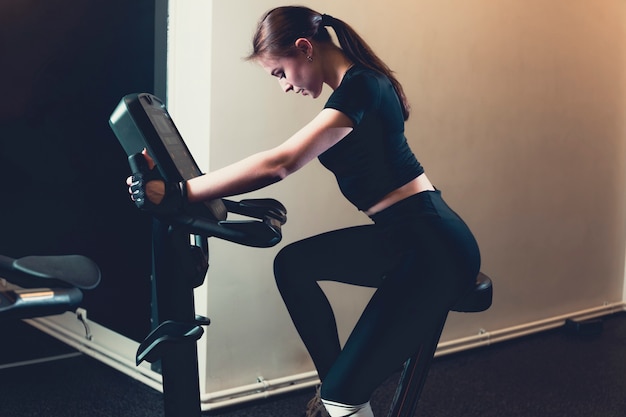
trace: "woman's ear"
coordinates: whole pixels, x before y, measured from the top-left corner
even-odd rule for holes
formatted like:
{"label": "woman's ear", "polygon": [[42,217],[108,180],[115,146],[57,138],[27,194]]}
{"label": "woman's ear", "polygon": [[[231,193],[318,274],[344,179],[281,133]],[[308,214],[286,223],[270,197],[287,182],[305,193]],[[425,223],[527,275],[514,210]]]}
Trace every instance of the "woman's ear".
{"label": "woman's ear", "polygon": [[299,38],[295,41],[295,45],[297,49],[303,53],[306,57],[312,56],[313,46],[311,42],[306,38]]}

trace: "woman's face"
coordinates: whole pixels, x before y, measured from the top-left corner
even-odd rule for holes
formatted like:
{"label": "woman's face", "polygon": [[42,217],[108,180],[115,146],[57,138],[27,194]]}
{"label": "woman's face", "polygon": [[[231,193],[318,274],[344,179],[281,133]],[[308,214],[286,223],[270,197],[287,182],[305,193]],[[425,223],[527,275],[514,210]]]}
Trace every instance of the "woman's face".
{"label": "woman's face", "polygon": [[306,96],[310,96],[316,98],[321,94],[323,86],[323,81],[322,72],[314,62],[307,58],[306,53],[298,53],[297,55],[288,57],[263,57],[258,59],[259,64],[271,75],[278,78],[279,83],[284,92],[292,91]]}

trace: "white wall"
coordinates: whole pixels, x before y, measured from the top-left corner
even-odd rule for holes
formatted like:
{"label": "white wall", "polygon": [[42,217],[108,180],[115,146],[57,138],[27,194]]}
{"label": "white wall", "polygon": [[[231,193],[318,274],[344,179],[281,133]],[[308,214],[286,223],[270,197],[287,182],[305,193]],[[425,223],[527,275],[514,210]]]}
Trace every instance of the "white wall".
{"label": "white wall", "polygon": [[[494,334],[533,323],[558,319],[607,305],[621,308],[624,299],[626,151],[626,3],[622,0],[398,0],[391,2],[318,0],[299,2],[348,21],[397,73],[414,107],[406,129],[409,140],[432,180],[473,229],[482,248],[484,272],[493,277],[495,288],[494,306],[487,312],[473,315],[452,314],[442,337],[443,342],[477,334],[480,328]],[[202,1],[198,0],[171,0],[170,32],[178,41],[170,44],[169,109],[204,169],[213,170],[260,150],[275,146],[315,115],[323,105],[325,95],[316,100],[283,94],[275,80],[254,64],[244,61],[257,20],[264,11],[284,2],[261,0]],[[252,195],[279,199],[290,209],[282,243],[273,249],[254,249],[211,240],[211,266],[206,286],[198,293],[199,307],[214,321],[207,333],[205,390],[210,392],[253,383],[259,375],[268,380],[313,369],[274,287],[271,269],[273,257],[282,245],[315,233],[369,221],[341,198],[331,176],[316,161],[283,182]],[[343,300],[338,312],[344,339],[370,292],[335,284],[328,286],[332,301]]]}

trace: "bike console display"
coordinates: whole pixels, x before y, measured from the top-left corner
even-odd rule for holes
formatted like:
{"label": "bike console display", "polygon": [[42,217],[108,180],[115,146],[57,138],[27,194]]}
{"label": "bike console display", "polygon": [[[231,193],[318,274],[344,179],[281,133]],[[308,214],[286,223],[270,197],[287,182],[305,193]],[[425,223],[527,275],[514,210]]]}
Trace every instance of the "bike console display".
{"label": "bike console display", "polygon": [[139,153],[146,148],[155,161],[165,179],[172,181],[188,180],[202,174],[161,100],[148,93],[126,95],[111,115],[109,123],[128,156]]}

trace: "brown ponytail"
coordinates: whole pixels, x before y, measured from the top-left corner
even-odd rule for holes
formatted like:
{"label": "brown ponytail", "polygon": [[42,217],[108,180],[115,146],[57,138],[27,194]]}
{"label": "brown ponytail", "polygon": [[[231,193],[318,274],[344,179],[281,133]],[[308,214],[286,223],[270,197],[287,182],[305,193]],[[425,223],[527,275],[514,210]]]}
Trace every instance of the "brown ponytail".
{"label": "brown ponytail", "polygon": [[404,120],[409,119],[410,107],[407,98],[401,85],[394,75],[392,70],[379,58],[355,30],[342,20],[326,15],[320,14],[306,7],[292,6],[285,6],[270,10],[261,19],[253,39],[253,51],[246,59],[253,60],[262,56],[271,56],[284,57],[296,55],[295,40],[299,38],[309,38],[320,43],[331,43],[332,39],[326,27],[332,27],[342,48],[348,59],[359,65],[378,72],[388,77],[398,95],[402,105]]}

